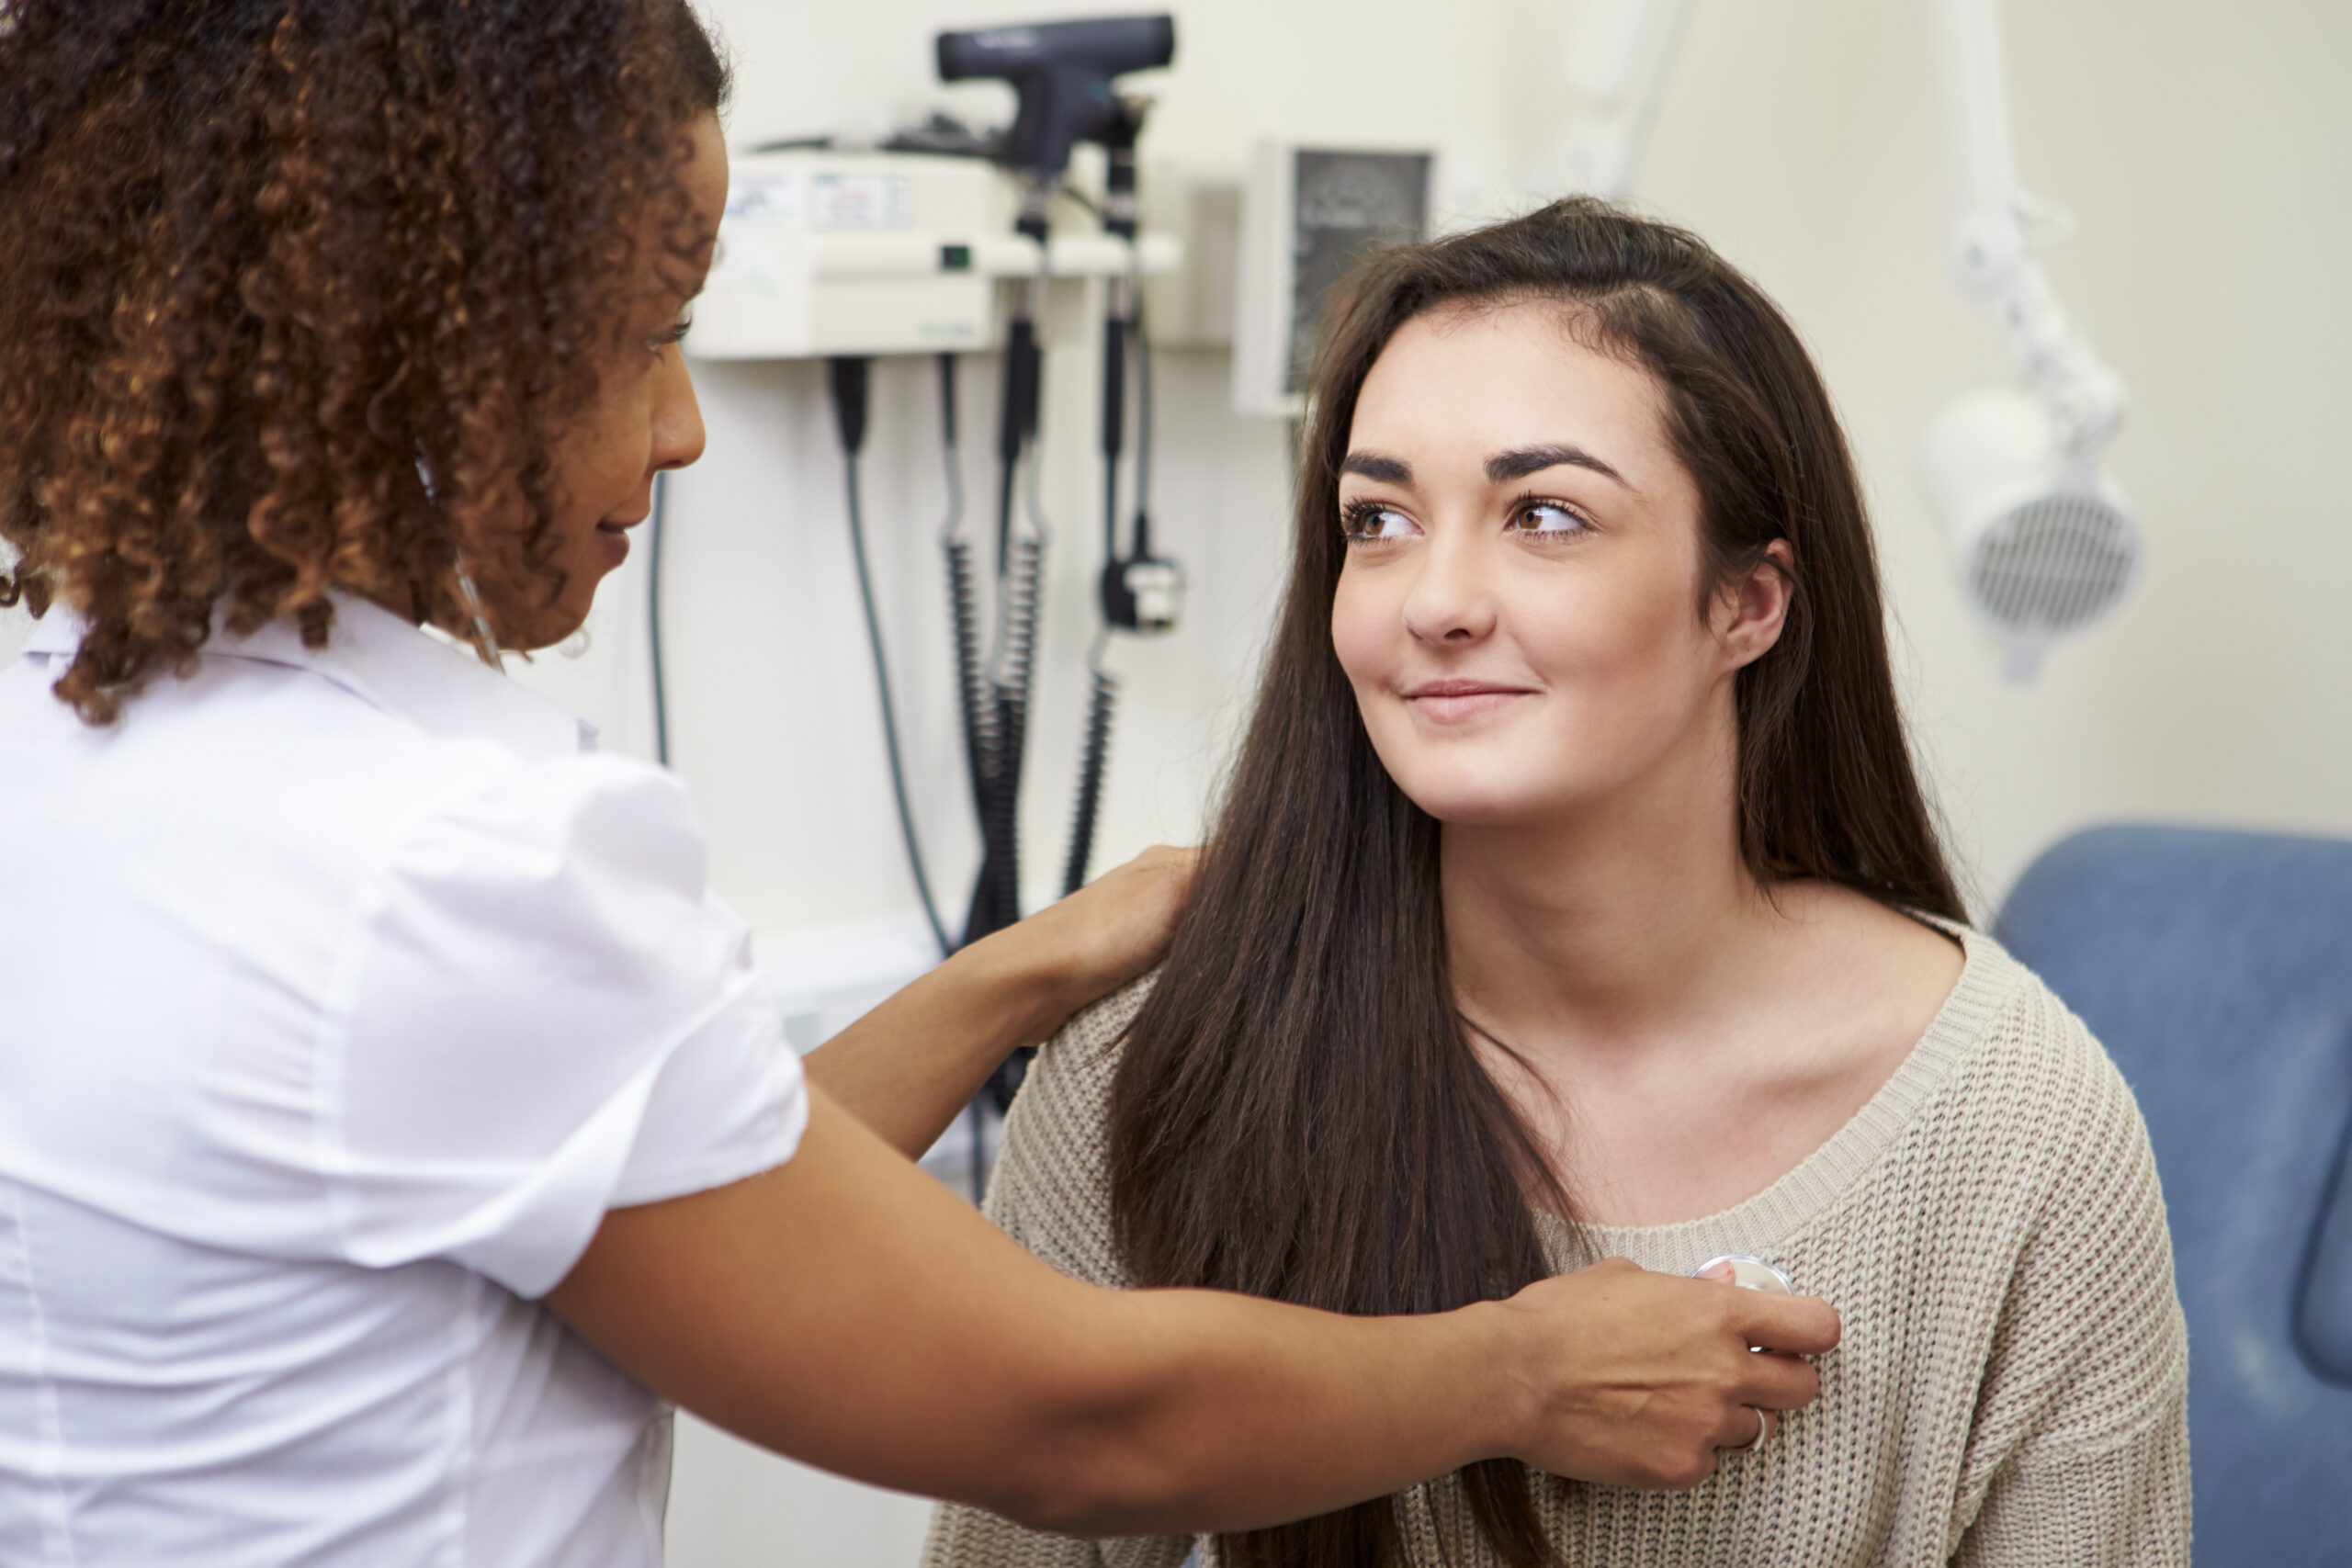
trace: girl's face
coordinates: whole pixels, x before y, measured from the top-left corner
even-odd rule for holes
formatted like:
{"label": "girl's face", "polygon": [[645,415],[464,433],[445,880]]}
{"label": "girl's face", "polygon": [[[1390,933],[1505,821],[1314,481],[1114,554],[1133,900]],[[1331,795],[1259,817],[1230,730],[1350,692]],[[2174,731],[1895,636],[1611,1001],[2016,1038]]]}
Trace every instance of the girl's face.
{"label": "girl's face", "polygon": [[1405,794],[1442,822],[1504,826],[1555,820],[1624,791],[1696,769],[1720,771],[1727,787],[1734,756],[1731,677],[1778,637],[1786,581],[1769,570],[1700,605],[1700,494],[1666,435],[1660,389],[1645,369],[1577,344],[1561,305],[1542,301],[1442,309],[1414,319],[1396,333],[1367,378],[1357,403],[1338,497],[1349,550],[1333,604],[1333,642],[1378,756]]}
{"label": "girl's face", "polygon": [[[599,581],[626,559],[630,547],[628,531],[650,516],[654,475],[695,463],[703,452],[705,433],[689,372],[679,346],[683,317],[709,265],[707,247],[691,288],[649,287],[614,360],[606,367],[596,396],[556,446],[558,566],[567,574],[562,596],[527,632],[526,647],[543,647],[562,641],[585,620]],[[728,158],[717,115],[706,115],[690,130],[694,155],[681,175],[694,222],[706,237],[716,233],[728,192]],[[649,236],[657,246],[668,237]]]}

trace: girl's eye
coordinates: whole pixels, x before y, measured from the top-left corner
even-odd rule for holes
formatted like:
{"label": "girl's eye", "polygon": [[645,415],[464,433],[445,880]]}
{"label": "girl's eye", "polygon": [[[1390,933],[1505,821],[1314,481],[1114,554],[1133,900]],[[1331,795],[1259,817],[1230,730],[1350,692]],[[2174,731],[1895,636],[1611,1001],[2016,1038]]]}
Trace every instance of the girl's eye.
{"label": "girl's eye", "polygon": [[656,353],[681,343],[692,327],[692,319],[689,315],[681,317],[668,329],[650,340],[650,345]]}
{"label": "girl's eye", "polygon": [[1343,532],[1351,543],[1405,537],[1419,531],[1408,516],[1393,508],[1373,502],[1358,502],[1347,507],[1343,513]]}
{"label": "girl's eye", "polygon": [[1541,500],[1526,502],[1517,510],[1510,526],[1521,532],[1549,537],[1567,537],[1587,531],[1589,525],[1579,514],[1562,503]]}

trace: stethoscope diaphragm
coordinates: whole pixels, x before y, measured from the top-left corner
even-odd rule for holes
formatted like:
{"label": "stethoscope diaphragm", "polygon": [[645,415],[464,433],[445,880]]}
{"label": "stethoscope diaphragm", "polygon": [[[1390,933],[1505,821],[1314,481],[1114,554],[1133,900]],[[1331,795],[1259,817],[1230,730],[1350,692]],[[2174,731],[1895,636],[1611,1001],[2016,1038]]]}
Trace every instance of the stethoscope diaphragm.
{"label": "stethoscope diaphragm", "polygon": [[1731,1282],[1738,1288],[1787,1295],[1795,1293],[1787,1274],[1772,1263],[1750,1255],[1724,1255],[1710,1260],[1693,1271],[1693,1278],[1700,1277],[1721,1266],[1728,1266],[1732,1271]]}

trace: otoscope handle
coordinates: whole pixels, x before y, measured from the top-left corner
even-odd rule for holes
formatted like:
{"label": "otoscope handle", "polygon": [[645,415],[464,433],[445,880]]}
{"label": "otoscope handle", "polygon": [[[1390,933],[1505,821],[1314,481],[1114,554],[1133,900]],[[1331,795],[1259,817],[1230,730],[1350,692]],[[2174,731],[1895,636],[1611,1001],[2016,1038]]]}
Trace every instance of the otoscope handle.
{"label": "otoscope handle", "polygon": [[1017,462],[1038,423],[1040,389],[1040,355],[1033,320],[1017,315],[1011,323],[1005,352],[1005,401],[1000,423],[999,457],[1007,464]]}
{"label": "otoscope handle", "polygon": [[1118,112],[1111,124],[1095,138],[1106,151],[1102,225],[1105,232],[1133,241],[1138,231],[1136,141],[1142,130],[1148,102],[1139,98],[1123,97],[1118,100]]}
{"label": "otoscope handle", "polygon": [[1125,418],[1125,322],[1114,313],[1105,323],[1103,348],[1102,452],[1114,464],[1123,452]]}

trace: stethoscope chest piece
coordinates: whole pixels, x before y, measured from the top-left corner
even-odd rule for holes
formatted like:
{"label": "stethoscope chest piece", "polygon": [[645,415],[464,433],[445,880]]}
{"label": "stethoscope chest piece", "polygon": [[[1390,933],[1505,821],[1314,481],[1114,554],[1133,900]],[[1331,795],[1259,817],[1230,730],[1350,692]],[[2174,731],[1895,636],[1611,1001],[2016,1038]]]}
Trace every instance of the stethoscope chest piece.
{"label": "stethoscope chest piece", "polygon": [[1794,1293],[1792,1285],[1785,1273],[1776,1266],[1759,1258],[1748,1255],[1725,1255],[1710,1260],[1692,1272],[1694,1277],[1702,1276],[1721,1266],[1728,1266],[1732,1271],[1732,1282],[1738,1288],[1787,1295]]}

